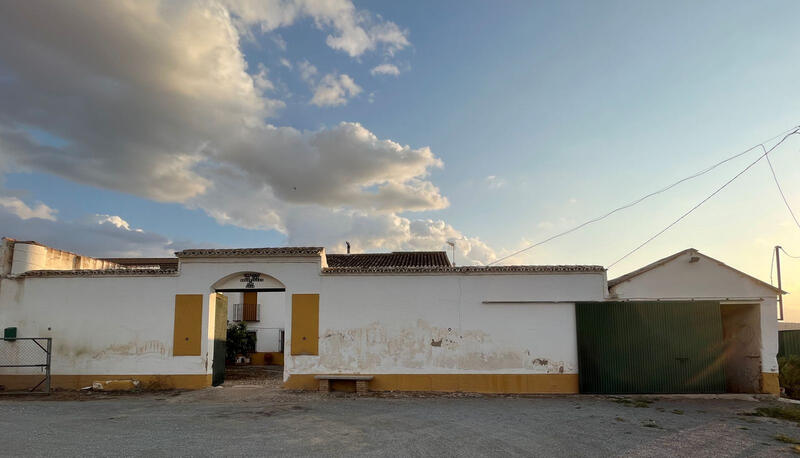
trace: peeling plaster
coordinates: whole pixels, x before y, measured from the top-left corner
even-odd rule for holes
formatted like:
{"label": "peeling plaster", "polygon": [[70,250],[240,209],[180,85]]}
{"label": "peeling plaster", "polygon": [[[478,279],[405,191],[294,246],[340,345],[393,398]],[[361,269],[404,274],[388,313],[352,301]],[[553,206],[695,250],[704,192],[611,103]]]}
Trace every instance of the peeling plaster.
{"label": "peeling plaster", "polygon": [[562,361],[552,361],[546,357],[530,358],[531,350],[521,350],[497,343],[489,334],[480,330],[469,329],[460,331],[451,327],[433,326],[423,320],[417,320],[416,325],[398,327],[374,322],[365,327],[348,329],[327,329],[321,334],[319,358],[296,359],[293,370],[304,371],[369,373],[389,370],[427,372],[468,370],[473,371],[523,371],[534,373],[562,373],[575,370]]}

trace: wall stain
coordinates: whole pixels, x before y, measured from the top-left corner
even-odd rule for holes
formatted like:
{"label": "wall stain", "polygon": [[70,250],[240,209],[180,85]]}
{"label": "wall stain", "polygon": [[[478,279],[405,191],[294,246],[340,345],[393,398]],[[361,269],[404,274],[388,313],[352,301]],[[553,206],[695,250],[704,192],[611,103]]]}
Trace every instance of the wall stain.
{"label": "wall stain", "polygon": [[125,355],[127,356],[149,354],[159,354],[162,356],[167,356],[167,347],[163,342],[156,340],[150,340],[143,342],[137,342],[135,341],[123,344],[115,344],[108,346],[104,349],[91,355],[93,359],[102,359],[112,355]]}
{"label": "wall stain", "polygon": [[428,371],[447,370],[522,370],[532,373],[562,373],[573,369],[561,361],[555,361],[540,355],[531,358],[532,349],[512,347],[494,341],[490,335],[480,330],[434,326],[421,319],[403,326],[373,322],[363,327],[347,329],[327,329],[321,332],[319,358],[294,358],[293,369],[313,371],[367,373],[379,370],[412,370],[416,369]]}

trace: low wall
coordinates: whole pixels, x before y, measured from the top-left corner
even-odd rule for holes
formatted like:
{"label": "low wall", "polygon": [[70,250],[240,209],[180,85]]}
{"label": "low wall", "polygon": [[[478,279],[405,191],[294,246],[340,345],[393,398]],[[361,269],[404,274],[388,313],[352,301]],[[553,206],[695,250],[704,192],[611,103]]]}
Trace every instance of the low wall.
{"label": "low wall", "polygon": [[[319,355],[291,355],[291,318],[287,320],[285,386],[292,389],[315,389],[314,374],[362,374],[374,376],[369,389],[416,391],[471,391],[493,393],[578,393],[578,367],[574,300],[602,300],[604,277],[602,273],[579,274],[469,275],[324,275],[319,302]],[[291,301],[289,297],[287,315],[291,316]]]}
{"label": "low wall", "polygon": [[[52,337],[51,373],[53,387],[80,388],[101,379],[133,378],[141,380],[143,387],[194,388],[211,385],[205,381],[210,372],[209,348],[204,333],[200,356],[173,356],[176,276],[107,277],[98,277],[40,278],[0,279],[0,328],[17,326],[19,337]],[[1,368],[0,385],[11,387],[28,383],[31,377],[41,377],[39,368]],[[204,297],[202,330],[207,328],[208,298]]]}

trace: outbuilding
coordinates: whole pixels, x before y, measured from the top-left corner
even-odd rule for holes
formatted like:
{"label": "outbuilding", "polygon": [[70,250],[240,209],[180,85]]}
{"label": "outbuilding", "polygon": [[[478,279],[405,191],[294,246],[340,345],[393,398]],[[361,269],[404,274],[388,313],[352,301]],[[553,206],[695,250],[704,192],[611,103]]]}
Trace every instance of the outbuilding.
{"label": "outbuilding", "polygon": [[687,249],[608,282],[609,296],[605,302],[578,304],[576,311],[579,348],[581,391],[592,393],[739,393],[778,392],[776,296],[782,292],[773,286],[692,249]]}

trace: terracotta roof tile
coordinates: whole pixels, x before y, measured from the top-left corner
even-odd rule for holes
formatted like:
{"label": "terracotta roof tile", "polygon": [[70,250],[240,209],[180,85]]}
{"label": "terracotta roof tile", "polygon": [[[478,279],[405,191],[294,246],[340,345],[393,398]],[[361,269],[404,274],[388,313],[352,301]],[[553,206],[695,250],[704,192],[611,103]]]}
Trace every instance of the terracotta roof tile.
{"label": "terracotta roof tile", "polygon": [[111,276],[123,277],[128,276],[158,276],[177,275],[177,270],[149,269],[100,269],[96,270],[90,269],[82,269],[80,270],[33,270],[22,273],[17,277],[88,277]]}
{"label": "terracotta roof tile", "polygon": [[320,247],[267,247],[263,248],[246,248],[224,249],[189,249],[181,251],[175,253],[178,258],[199,257],[274,257],[297,256],[317,256],[321,254],[324,248]]}
{"label": "terracotta roof tile", "polygon": [[513,265],[511,266],[445,266],[423,267],[338,267],[323,269],[323,274],[434,274],[438,273],[445,274],[478,274],[501,273],[601,273],[605,271],[605,267],[594,265]]}
{"label": "terracotta roof tile", "polygon": [[447,267],[451,266],[449,259],[444,251],[410,251],[406,252],[374,253],[352,254],[327,254],[327,263],[329,268],[376,268],[399,267]]}

